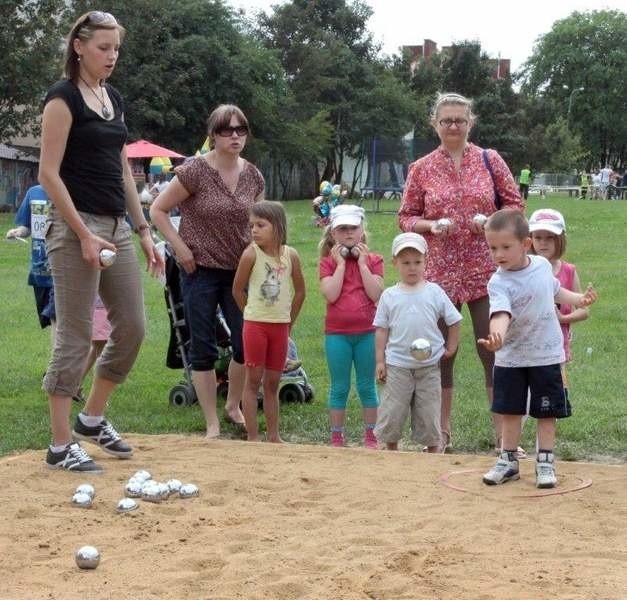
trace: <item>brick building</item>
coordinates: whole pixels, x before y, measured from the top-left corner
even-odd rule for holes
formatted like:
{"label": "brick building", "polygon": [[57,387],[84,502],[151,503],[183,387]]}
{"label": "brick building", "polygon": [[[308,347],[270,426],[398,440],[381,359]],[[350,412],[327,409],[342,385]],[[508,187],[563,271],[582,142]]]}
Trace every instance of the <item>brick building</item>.
{"label": "brick building", "polygon": [[[422,45],[403,46],[403,51],[409,53],[410,61],[410,67],[412,74],[422,61],[429,61],[433,55],[439,52],[445,54],[450,51],[451,46],[444,46],[438,51],[437,43],[429,39],[425,39]],[[502,79],[510,75],[511,63],[511,59],[499,58],[489,58],[489,64],[492,70],[492,77],[495,79]]]}

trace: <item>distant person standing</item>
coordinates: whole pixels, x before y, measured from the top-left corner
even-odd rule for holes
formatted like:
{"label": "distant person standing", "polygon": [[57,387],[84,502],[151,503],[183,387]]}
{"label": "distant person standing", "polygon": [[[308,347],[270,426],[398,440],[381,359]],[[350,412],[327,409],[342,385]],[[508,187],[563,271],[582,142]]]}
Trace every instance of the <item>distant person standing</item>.
{"label": "distant person standing", "polygon": [[601,176],[598,168],[596,171],[592,172],[591,177],[592,188],[591,191],[591,199],[602,199],[602,191]]}
{"label": "distant person standing", "polygon": [[613,171],[610,177],[610,183],[608,187],[607,193],[606,195],[607,199],[620,199],[620,194],[618,188],[620,184],[621,180],[621,175],[617,172]]}
{"label": "distant person standing", "polygon": [[527,163],[520,173],[519,180],[519,189],[521,197],[525,200],[528,198],[529,186],[531,178],[531,172],[530,167]]}
{"label": "distant person standing", "polygon": [[149,191],[153,198],[155,198],[168,186],[169,182],[167,179],[165,174],[160,174],[157,180],[149,190]]}
{"label": "distant person standing", "polygon": [[580,196],[582,199],[586,199],[586,197],[590,183],[588,173],[583,169],[580,174]]}
{"label": "distant person standing", "polygon": [[48,260],[44,235],[46,220],[50,204],[50,199],[41,185],[36,185],[29,188],[16,214],[15,221],[16,227],[7,231],[6,239],[25,238],[31,235],[31,266],[28,277],[28,285],[32,286],[34,292],[38,318],[42,329],[52,324],[52,334],[54,338],[54,312],[53,283]]}
{"label": "distant person standing", "polygon": [[601,196],[604,200],[608,198],[608,189],[612,181],[612,178],[614,174],[612,169],[607,165],[599,171],[599,181],[601,189]]}

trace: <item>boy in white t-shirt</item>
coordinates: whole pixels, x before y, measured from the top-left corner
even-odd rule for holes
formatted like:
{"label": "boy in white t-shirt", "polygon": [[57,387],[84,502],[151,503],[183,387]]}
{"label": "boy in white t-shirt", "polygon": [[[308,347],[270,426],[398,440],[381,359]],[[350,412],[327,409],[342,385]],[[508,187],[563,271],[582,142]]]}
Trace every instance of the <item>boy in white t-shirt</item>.
{"label": "boy in white t-shirt", "polygon": [[[440,358],[454,355],[459,342],[461,316],[444,291],[436,284],[424,280],[428,248],[424,237],[416,233],[402,233],[394,239],[392,247],[393,263],[399,274],[400,282],[385,290],[379,300],[373,324],[377,327],[375,336],[377,380],[384,383],[374,436],[391,450],[397,450],[406,418],[411,414],[412,439],[426,447],[429,452],[438,452],[442,446],[440,426],[441,398]],[[431,353],[425,360],[417,360],[410,352],[413,341],[421,337],[430,343]],[[446,344],[438,326],[439,319],[443,319],[450,329]]]}
{"label": "boy in white t-shirt", "polygon": [[560,364],[564,361],[563,338],[556,311],[555,303],[564,303],[579,307],[588,306],[596,301],[598,295],[590,284],[583,295],[560,287],[559,281],[553,276],[551,264],[544,257],[526,254],[531,246],[529,227],[524,215],[518,211],[503,209],[492,214],[485,225],[485,235],[492,257],[498,268],[488,283],[490,303],[490,332],[487,339],[478,339],[479,343],[495,353],[494,381],[492,411],[503,416],[502,451],[495,465],[483,478],[484,484],[495,485],[519,478],[519,465],[515,455],[520,436],[522,416],[526,413],[528,390],[530,391],[530,416],[537,419],[538,448],[536,467],[536,487],[551,488],[556,486],[553,448],[555,439],[556,418],[569,416],[570,412],[564,392]]}

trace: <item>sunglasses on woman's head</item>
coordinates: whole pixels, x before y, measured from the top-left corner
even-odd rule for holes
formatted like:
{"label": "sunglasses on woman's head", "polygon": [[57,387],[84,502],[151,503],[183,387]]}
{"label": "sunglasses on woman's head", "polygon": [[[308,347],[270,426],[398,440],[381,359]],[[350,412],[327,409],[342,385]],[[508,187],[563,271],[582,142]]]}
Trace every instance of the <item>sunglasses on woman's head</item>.
{"label": "sunglasses on woman's head", "polygon": [[117,24],[117,20],[115,18],[111,13],[100,11],[92,11],[87,14],[84,21],[84,24],[90,24],[99,25],[103,23],[109,22],[113,24]]}
{"label": "sunglasses on woman's head", "polygon": [[238,137],[242,137],[248,135],[249,131],[248,127],[244,125],[239,126],[229,126],[218,128],[215,133],[221,137],[231,137],[235,131]]}

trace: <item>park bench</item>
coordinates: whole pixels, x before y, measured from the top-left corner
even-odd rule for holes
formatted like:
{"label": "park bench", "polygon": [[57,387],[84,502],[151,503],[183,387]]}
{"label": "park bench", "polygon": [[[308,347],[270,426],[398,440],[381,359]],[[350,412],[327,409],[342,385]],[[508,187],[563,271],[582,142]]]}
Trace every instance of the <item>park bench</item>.
{"label": "park bench", "polygon": [[581,194],[581,187],[578,185],[561,185],[557,186],[549,186],[547,191],[554,192],[568,192],[569,197],[573,197],[573,193],[578,198]]}

